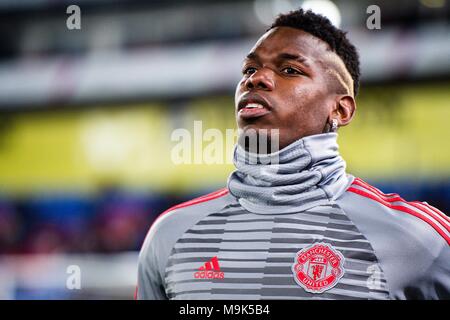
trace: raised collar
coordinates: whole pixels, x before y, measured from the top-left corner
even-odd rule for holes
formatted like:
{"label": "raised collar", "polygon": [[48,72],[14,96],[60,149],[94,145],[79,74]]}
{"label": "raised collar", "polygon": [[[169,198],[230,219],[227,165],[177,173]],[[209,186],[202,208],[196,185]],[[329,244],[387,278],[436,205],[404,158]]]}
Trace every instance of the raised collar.
{"label": "raised collar", "polygon": [[233,161],[237,170],[232,173],[228,180],[228,188],[231,194],[236,197],[240,204],[247,210],[251,212],[265,214],[290,213],[303,211],[316,206],[325,204],[339,197],[346,189],[350,181],[345,171],[346,163],[339,154],[339,150],[337,142],[338,133],[325,133],[305,137],[295,141],[277,152],[261,155],[247,152],[240,146],[236,144]]}

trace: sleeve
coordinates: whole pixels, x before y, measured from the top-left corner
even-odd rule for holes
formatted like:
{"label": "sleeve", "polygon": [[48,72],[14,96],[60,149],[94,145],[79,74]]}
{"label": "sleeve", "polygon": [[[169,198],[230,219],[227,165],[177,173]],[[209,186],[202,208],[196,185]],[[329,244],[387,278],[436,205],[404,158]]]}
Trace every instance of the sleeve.
{"label": "sleeve", "polygon": [[158,260],[157,239],[155,236],[154,232],[149,232],[145,240],[139,256],[138,265],[138,276],[136,298],[138,300],[167,300],[163,283],[158,266]]}

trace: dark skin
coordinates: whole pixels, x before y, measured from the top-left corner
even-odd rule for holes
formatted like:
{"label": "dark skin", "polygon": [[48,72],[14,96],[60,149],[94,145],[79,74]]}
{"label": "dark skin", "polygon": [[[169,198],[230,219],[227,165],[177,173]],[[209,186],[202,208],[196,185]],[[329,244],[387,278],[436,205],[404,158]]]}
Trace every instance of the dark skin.
{"label": "dark skin", "polygon": [[[251,128],[258,132],[262,129],[279,129],[279,149],[283,148],[295,141],[306,136],[329,132],[332,119],[336,119],[339,127],[349,124],[354,116],[356,105],[353,93],[353,83],[351,77],[340,58],[330,50],[327,43],[301,30],[289,27],[277,27],[268,31],[260,38],[244,61],[243,66],[243,77],[237,86],[235,95],[236,111],[236,116],[238,127],[245,132]],[[265,112],[261,112],[261,116],[246,117],[237,111],[250,102],[264,102]]]}

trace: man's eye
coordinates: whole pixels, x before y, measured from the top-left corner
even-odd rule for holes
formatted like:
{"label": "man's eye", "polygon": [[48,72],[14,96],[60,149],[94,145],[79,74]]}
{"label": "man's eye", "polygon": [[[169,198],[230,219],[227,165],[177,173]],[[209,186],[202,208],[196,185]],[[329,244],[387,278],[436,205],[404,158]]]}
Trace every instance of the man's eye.
{"label": "man's eye", "polygon": [[256,68],[252,67],[248,67],[244,69],[243,72],[244,75],[250,75],[256,72]]}
{"label": "man's eye", "polygon": [[291,67],[286,67],[282,69],[282,73],[283,72],[287,74],[300,74],[302,73],[297,70]]}

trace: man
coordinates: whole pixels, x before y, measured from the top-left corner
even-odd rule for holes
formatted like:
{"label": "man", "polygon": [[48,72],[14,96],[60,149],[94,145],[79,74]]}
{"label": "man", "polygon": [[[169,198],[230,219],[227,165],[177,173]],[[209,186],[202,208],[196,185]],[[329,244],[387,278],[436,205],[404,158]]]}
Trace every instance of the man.
{"label": "man", "polygon": [[235,99],[237,124],[241,132],[256,131],[259,138],[265,133],[278,131],[279,151],[267,154],[250,152],[244,139],[236,146],[234,160],[237,170],[230,175],[227,188],[173,207],[160,216],[150,229],[140,254],[137,299],[435,299],[450,298],[450,237],[449,218],[434,207],[422,202],[407,202],[395,194],[386,194],[345,172],[345,163],[338,153],[336,128],[349,124],[354,116],[359,82],[359,59],[356,49],[347,39],[345,33],[336,28],[325,18],[308,11],[298,10],[278,17],[271,27],[258,41],[244,60],[243,77],[237,86]]}

